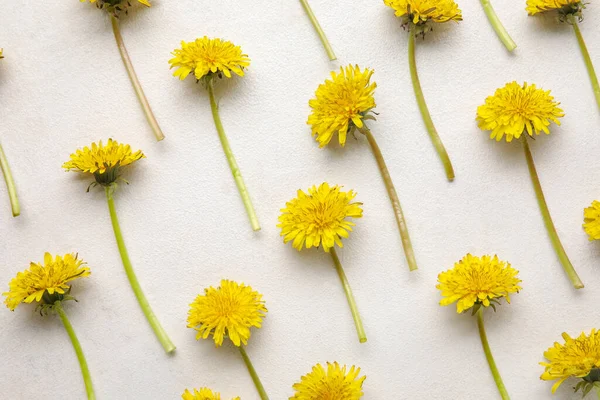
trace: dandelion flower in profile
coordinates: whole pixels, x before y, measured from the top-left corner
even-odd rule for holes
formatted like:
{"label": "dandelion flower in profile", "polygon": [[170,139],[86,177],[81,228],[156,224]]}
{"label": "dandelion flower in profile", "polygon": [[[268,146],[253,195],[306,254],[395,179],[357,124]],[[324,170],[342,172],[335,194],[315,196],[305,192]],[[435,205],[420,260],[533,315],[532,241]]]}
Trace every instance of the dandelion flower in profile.
{"label": "dandelion flower in profile", "polygon": [[167,353],[174,351],[175,347],[164,330],[150,306],[140,285],[128,255],[119,222],[114,201],[114,195],[118,187],[119,181],[124,181],[121,176],[124,168],[130,166],[146,156],[139,150],[133,151],[130,145],[120,143],[110,138],[105,145],[101,141],[77,150],[70,156],[70,160],[63,164],[63,168],[68,171],[74,171],[91,175],[96,179],[88,187],[88,192],[92,186],[100,185],[104,188],[112,224],[117,244],[127,276],[141,308],[159,341]]}
{"label": "dandelion flower in profile", "polygon": [[46,315],[55,311],[59,316],[70,338],[79,361],[88,400],[94,400],[95,396],[89,369],[79,341],[67,316],[63,307],[64,302],[75,299],[70,293],[72,284],[75,280],[89,276],[91,272],[86,263],[73,254],[59,255],[54,256],[49,253],[45,253],[43,263],[37,263],[31,262],[29,269],[19,273],[9,282],[9,291],[4,293],[6,306],[13,312],[21,303],[38,303],[38,309],[41,315]]}
{"label": "dandelion flower in profile", "polygon": [[367,126],[365,121],[375,119],[373,110],[375,106],[374,92],[377,86],[375,82],[370,82],[374,71],[368,68],[362,69],[357,65],[340,68],[339,73],[331,72],[331,77],[318,87],[315,93],[315,98],[308,102],[312,110],[307,122],[311,127],[312,133],[321,148],[329,144],[336,134],[340,145],[345,146],[348,134],[354,135],[356,130],[364,135],[369,143],[388,193],[400,234],[402,243],[409,268],[412,271],[418,269],[407,226],[397,193],[381,151],[373,135]]}
{"label": "dandelion flower in profile", "polygon": [[549,135],[551,122],[560,125],[559,118],[564,116],[563,110],[559,108],[560,103],[555,101],[550,92],[526,83],[520,85],[512,81],[496,91],[494,95],[487,98],[484,104],[477,108],[477,121],[480,128],[485,131],[491,131],[490,138],[500,142],[504,137],[507,142],[511,142],[513,138],[520,139],[523,145],[529,171],[543,219],[554,248],[560,260],[565,271],[575,288],[580,289],[584,286],[571,263],[563,247],[551,217],[542,189],[530,148],[528,139],[543,132]]}
{"label": "dandelion flower in profile", "polygon": [[322,400],[326,399],[337,400],[358,400],[363,396],[362,385],[367,376],[359,376],[360,372],[360,368],[352,366],[348,369],[345,364],[342,368],[337,362],[331,363],[327,362],[326,369],[320,364],[314,366],[311,372],[301,377],[301,381],[293,385],[293,389],[297,392],[288,400]]}
{"label": "dandelion flower in profile", "polygon": [[330,254],[343,287],[350,307],[360,342],[365,343],[367,339],[352,291],[334,246],[343,247],[342,239],[348,238],[354,223],[348,219],[362,217],[362,203],[352,202],[357,194],[351,190],[345,193],[340,186],[331,186],[325,182],[318,187],[314,186],[306,192],[298,190],[297,197],[286,203],[286,207],[281,210],[278,227],[281,228],[281,234],[285,243],[292,242],[293,247],[299,251],[305,248],[322,247],[324,251]]}
{"label": "dandelion flower in profile", "polygon": [[584,230],[588,235],[590,241],[600,239],[600,202],[595,200],[594,200],[590,206],[584,209],[584,222],[583,226]]}
{"label": "dandelion flower in profile", "polygon": [[214,89],[215,82],[223,77],[230,78],[235,74],[240,77],[244,76],[244,69],[250,65],[250,61],[247,55],[242,52],[241,48],[228,41],[218,38],[212,39],[205,36],[189,43],[182,40],[180,49],[175,49],[172,53],[174,57],[169,60],[171,69],[175,68],[173,75],[181,80],[191,75],[207,89],[209,96],[212,114],[216,129],[224,152],[238,190],[241,197],[253,231],[260,231],[260,225],[249,194],[221,121],[219,111],[219,106],[216,99]]}
{"label": "dandelion flower in profile", "polygon": [[[129,0],[89,0],[90,3],[95,4],[98,9],[105,11],[110,15],[113,32],[119,52],[131,82],[133,88],[139,101],[146,118],[155,136],[157,141],[162,141],[165,137],[151,108],[148,100],[143,90],[133,66],[132,62],[129,56],[122,36],[120,30],[120,18],[122,14],[127,14],[130,7],[134,4],[140,4],[148,8],[152,6],[149,0],[139,0],[135,1]],[[88,0],[80,0],[80,2],[87,2]]]}
{"label": "dandelion flower in profile", "polygon": [[238,348],[262,400],[268,399],[263,386],[247,354],[245,349],[251,334],[251,328],[260,328],[267,311],[262,295],[243,283],[239,284],[233,281],[221,280],[219,288],[210,287],[204,290],[204,294],[198,295],[190,305],[187,321],[187,326],[197,331],[197,340],[212,338],[218,348],[223,345],[225,337],[229,339],[233,345]]}
{"label": "dandelion flower in profile", "polygon": [[[202,388],[198,389],[193,389],[193,393],[186,389],[182,396],[182,400],[221,400],[220,393],[214,392],[208,388]],[[240,396],[232,399],[233,400],[240,400]]]}
{"label": "dandelion flower in profile", "polygon": [[578,338],[572,338],[566,333],[561,334],[565,342],[564,344],[556,342],[543,354],[547,361],[539,363],[546,368],[539,379],[550,381],[556,380],[551,390],[553,394],[565,380],[571,378],[581,379],[574,388],[576,392],[582,390],[584,397],[595,387],[597,394],[600,398],[600,331],[593,329],[588,336],[583,331]]}
{"label": "dandelion flower in profile", "polygon": [[578,24],[583,21],[583,11],[588,3],[577,0],[527,0],[527,5],[526,10],[531,17],[540,13],[551,12],[557,12],[560,22],[565,22],[572,25],[589,75],[598,108],[600,109],[600,85],[588,50]]}
{"label": "dandelion flower in profile", "polygon": [[384,0],[384,4],[394,10],[396,16],[401,19],[403,25],[409,32],[408,56],[413,88],[422,118],[433,144],[443,164],[448,181],[453,181],[455,176],[453,167],[447,152],[435,127],[426,103],[418,76],[415,57],[415,46],[416,38],[419,34],[424,38],[425,34],[432,30],[433,24],[454,21],[462,21],[462,14],[456,3],[452,0]]}
{"label": "dandelion flower in profile", "polygon": [[464,258],[455,264],[454,268],[438,274],[438,284],[436,288],[440,290],[443,297],[439,305],[446,306],[457,302],[457,312],[462,313],[472,309],[472,315],[477,314],[477,320],[480,337],[486,358],[502,399],[508,400],[509,396],[495,363],[487,338],[484,325],[483,310],[491,306],[496,312],[496,305],[501,305],[500,300],[504,297],[509,304],[510,294],[519,292],[521,288],[518,284],[522,281],[517,278],[518,271],[512,268],[510,264],[501,260],[496,256],[485,255],[480,257],[467,254]]}

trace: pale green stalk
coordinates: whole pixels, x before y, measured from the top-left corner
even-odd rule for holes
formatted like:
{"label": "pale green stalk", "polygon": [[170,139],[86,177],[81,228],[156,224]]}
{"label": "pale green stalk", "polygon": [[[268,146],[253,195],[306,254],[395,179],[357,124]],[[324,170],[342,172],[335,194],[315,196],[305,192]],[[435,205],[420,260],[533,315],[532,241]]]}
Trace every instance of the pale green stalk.
{"label": "pale green stalk", "polygon": [[301,3],[310,20],[320,39],[325,49],[330,60],[333,61],[337,59],[337,58],[324,32],[312,10],[307,0],[300,0]]}
{"label": "pale green stalk", "polygon": [[12,211],[13,218],[20,215],[20,206],[19,201],[17,195],[15,183],[5,154],[0,143],[0,167],[2,171],[6,184],[10,200]]}
{"label": "pale green stalk", "polygon": [[539,207],[547,230],[554,248],[560,260],[564,270],[576,289],[580,289],[584,287],[584,285],[580,279],[568,257],[560,240],[549,211],[542,189],[529,146],[527,136],[528,136],[525,132],[522,138],[529,171],[536,195]]}
{"label": "pale green stalk", "polygon": [[59,316],[66,330],[71,341],[80,365],[80,368],[82,373],[85,386],[88,400],[95,400],[95,396],[90,373],[85,356],[80,343],[70,322],[64,310],[60,301],[54,303],[53,308]]}
{"label": "pale green stalk", "polygon": [[219,138],[221,143],[234,179],[250,221],[251,226],[254,231],[257,231],[261,229],[248,191],[237,163],[234,156],[220,118],[218,105],[215,98],[214,91],[213,79],[210,79],[208,83],[208,89],[212,114]]}
{"label": "pale green stalk", "polygon": [[415,53],[416,29],[412,28],[409,33],[409,40],[408,53],[410,70],[414,92],[422,117],[424,123],[435,148],[443,164],[448,181],[453,181],[455,176],[453,168],[447,152],[434,125],[426,103],[424,98],[417,71]]}
{"label": "pale green stalk", "polygon": [[600,108],[600,86],[593,64],[589,53],[583,37],[579,28],[577,20],[572,14],[568,14],[568,18],[575,32],[582,55],[584,59],[585,63],[591,82],[594,93],[598,107]]}
{"label": "pale green stalk", "polygon": [[347,299],[354,321],[360,344],[361,343],[365,343],[367,339],[366,335],[358,309],[357,305],[355,300],[350,286],[334,247],[332,247],[329,251],[333,260],[335,267],[341,282],[346,295]]}
{"label": "pale green stalk", "polygon": [[140,285],[128,255],[122,234],[116,211],[112,190],[114,189],[109,186],[105,188],[111,220],[116,240],[126,274],[135,295],[141,308],[156,336],[167,353],[173,352],[176,347],[171,341],[152,309]]}
{"label": "pale green stalk", "polygon": [[495,382],[503,400],[510,400],[510,398],[501,377],[492,354],[487,338],[484,325],[483,315],[483,311],[484,307],[480,307],[477,313],[477,320],[479,333],[483,349]]}
{"label": "pale green stalk", "polygon": [[507,50],[512,52],[517,46],[506,30],[496,13],[491,4],[490,0],[480,0],[485,12],[488,19],[495,31],[498,37],[505,46]]}
{"label": "pale green stalk", "polygon": [[158,141],[162,141],[165,137],[154,115],[137,76],[125,46],[119,27],[119,21],[115,16],[111,15],[111,19],[114,36],[122,59],[137,97],[142,107],[143,111],[150,126]]}
{"label": "pale green stalk", "polygon": [[243,344],[240,344],[240,346],[237,346],[240,352],[246,366],[249,372],[257,390],[261,399],[262,400],[270,400],[261,382],[259,377],[250,360],[246,352]]}

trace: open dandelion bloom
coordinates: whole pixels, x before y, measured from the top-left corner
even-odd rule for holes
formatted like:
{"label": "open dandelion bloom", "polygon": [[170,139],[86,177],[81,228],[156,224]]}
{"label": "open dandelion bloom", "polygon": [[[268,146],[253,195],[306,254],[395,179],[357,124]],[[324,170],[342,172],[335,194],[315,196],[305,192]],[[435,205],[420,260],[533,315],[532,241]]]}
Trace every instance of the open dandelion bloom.
{"label": "open dandelion bloom", "polygon": [[600,239],[600,202],[596,201],[593,201],[590,207],[584,208],[584,222],[583,227],[585,231],[588,235],[590,241]]}
{"label": "open dandelion bloom", "polygon": [[549,361],[539,363],[546,368],[540,378],[543,380],[558,380],[552,387],[552,394],[567,379],[571,377],[584,379],[575,387],[576,391],[581,388],[586,394],[586,386],[593,385],[600,380],[600,331],[593,329],[588,337],[584,332],[576,339],[571,338],[567,333],[562,333],[565,343],[561,344],[557,342],[544,353],[544,357]]}
{"label": "open dandelion bloom", "polygon": [[260,328],[267,311],[261,294],[255,291],[251,287],[228,280],[222,280],[218,288],[211,287],[206,289],[204,295],[198,295],[190,306],[187,319],[188,327],[198,331],[197,338],[207,339],[211,334],[217,347],[221,346],[225,337],[229,338],[235,346],[246,345],[251,334],[250,327]]}
{"label": "open dandelion bloom", "polygon": [[439,283],[436,287],[444,298],[440,301],[440,305],[445,306],[457,302],[457,312],[462,313],[477,304],[485,307],[494,306],[491,302],[497,303],[503,297],[510,303],[510,293],[517,293],[521,288],[518,284],[522,281],[517,278],[518,271],[512,268],[509,263],[499,260],[497,256],[486,255],[479,257],[467,254],[464,258],[455,264],[454,268],[439,274],[438,279]]}
{"label": "open dandelion bloom", "polygon": [[452,20],[457,21],[462,21],[462,16],[461,11],[453,0],[384,0],[384,4],[394,9],[396,16],[402,18],[407,23],[411,23],[417,25],[424,24],[430,20],[437,23],[447,22]]}
{"label": "open dandelion bloom", "polygon": [[527,5],[526,10],[529,15],[534,15],[538,13],[555,10],[575,10],[579,9],[582,5],[581,0],[527,0]]}
{"label": "open dandelion bloom", "polygon": [[359,377],[360,369],[352,365],[348,371],[345,365],[342,368],[336,361],[332,364],[328,362],[326,370],[320,363],[313,367],[311,372],[301,377],[301,381],[293,385],[293,389],[297,392],[289,400],[321,400],[325,399],[338,400],[355,400],[360,399],[363,395],[362,386],[366,376]]}
{"label": "open dandelion bloom", "polygon": [[[219,393],[215,392],[208,388],[201,388],[199,389],[193,389],[193,393],[186,389],[182,396],[182,400],[221,400],[221,397]],[[240,396],[232,399],[233,400],[240,400]]]}
{"label": "open dandelion bloom", "polygon": [[48,305],[48,301],[62,300],[60,295],[68,294],[71,286],[67,284],[76,279],[89,276],[91,272],[84,262],[75,255],[69,254],[53,257],[50,253],[45,253],[43,263],[31,263],[29,269],[18,273],[16,277],[11,280],[9,284],[9,291],[2,294],[6,297],[5,303],[10,310],[14,311],[19,304],[37,302]]}
{"label": "open dandelion bloom", "polygon": [[228,41],[217,38],[212,39],[205,36],[192,42],[181,41],[182,48],[173,50],[174,59],[168,60],[172,68],[177,68],[173,75],[183,80],[193,72],[196,79],[200,80],[205,77],[220,76],[224,75],[228,78],[231,78],[231,71],[239,76],[245,75],[243,69],[249,66],[250,61],[247,55],[242,53],[241,48]]}
{"label": "open dandelion bloom", "polygon": [[111,184],[119,178],[121,168],[129,165],[145,157],[141,150],[134,152],[131,149],[130,145],[121,144],[109,138],[107,145],[103,145],[102,140],[98,144],[92,143],[91,148],[87,146],[70,155],[70,161],[65,162],[62,167],[68,171],[73,170],[80,172],[93,174],[98,184],[106,186]]}
{"label": "open dandelion bloom", "polygon": [[522,86],[513,81],[502,88],[497,89],[494,95],[487,98],[484,105],[479,106],[477,110],[477,119],[479,127],[483,130],[491,130],[490,138],[499,141],[506,135],[506,141],[511,142],[514,138],[519,139],[525,130],[532,138],[534,133],[538,135],[542,132],[549,134],[549,127],[552,122],[560,126],[559,118],[564,116],[563,110],[557,106],[561,103],[555,102],[549,91],[544,91],[526,83]]}
{"label": "open dandelion bloom", "polygon": [[321,147],[326,146],[331,140],[334,134],[337,133],[340,145],[344,147],[348,133],[354,131],[354,128],[363,128],[363,120],[370,110],[375,107],[375,101],[373,95],[377,84],[369,82],[374,71],[367,68],[361,70],[359,66],[348,65],[346,68],[340,67],[340,73],[331,72],[331,79],[327,80],[317,88],[314,99],[309,100],[309,105],[312,110],[307,122],[312,128],[312,132]]}
{"label": "open dandelion bloom", "polygon": [[[80,0],[80,2],[85,2],[89,1],[89,3],[96,4],[97,8],[105,10],[117,16],[122,11],[127,12],[128,7],[131,6],[131,0]],[[147,0],[137,0],[137,3],[141,4],[147,7],[151,7],[151,3]]]}
{"label": "open dandelion bloom", "polygon": [[281,229],[280,235],[284,237],[284,243],[292,241],[293,247],[300,251],[304,246],[308,248],[322,246],[327,253],[336,243],[339,247],[343,247],[342,238],[348,237],[354,223],[346,219],[362,217],[362,203],[352,202],[357,194],[351,190],[347,192],[341,191],[341,186],[330,187],[328,183],[322,183],[318,188],[314,186],[308,190],[308,194],[301,190],[297,192],[297,197],[286,203],[286,207],[282,209],[278,225]]}

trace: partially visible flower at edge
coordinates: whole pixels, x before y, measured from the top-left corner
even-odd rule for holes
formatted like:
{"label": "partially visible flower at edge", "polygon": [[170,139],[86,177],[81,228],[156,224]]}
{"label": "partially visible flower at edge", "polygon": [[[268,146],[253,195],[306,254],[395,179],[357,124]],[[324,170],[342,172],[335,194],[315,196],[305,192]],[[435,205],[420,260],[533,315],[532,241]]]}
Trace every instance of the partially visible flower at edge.
{"label": "partially visible flower at edge", "polygon": [[[182,400],[221,400],[220,393],[211,391],[213,390],[204,387],[199,389],[193,389],[193,393],[186,389],[182,396]],[[240,397],[236,397],[231,400],[240,400]]]}
{"label": "partially visible flower at edge", "polygon": [[588,235],[590,241],[600,239],[600,202],[595,200],[594,200],[590,206],[584,209],[584,222],[583,226],[584,230]]}
{"label": "partially visible flower at edge", "polygon": [[352,366],[347,370],[346,364],[342,367],[336,362],[332,363],[326,362],[327,370],[320,363],[314,366],[311,372],[301,377],[301,381],[293,385],[293,389],[297,392],[288,400],[313,400],[328,399],[351,400],[359,400],[363,395],[362,387],[366,376],[359,377],[360,372],[360,368]]}
{"label": "partially visible flower at edge", "polygon": [[577,12],[584,8],[585,8],[585,4],[580,0],[527,0],[526,10],[530,16],[540,13],[550,11],[557,11],[564,14],[564,13]]}
{"label": "partially visible flower at edge", "polygon": [[[116,17],[118,17],[119,13],[124,11],[127,14],[128,8],[131,4],[131,0],[80,0],[80,2],[88,2],[96,5],[98,9],[105,10]],[[151,4],[149,0],[135,0],[139,3],[147,7],[151,7]]]}
{"label": "partially visible flower at edge", "polygon": [[454,0],[384,0],[384,4],[394,10],[396,16],[402,19],[404,24],[411,25],[422,25],[430,21],[437,23],[442,23],[450,21],[462,21],[462,14]]}

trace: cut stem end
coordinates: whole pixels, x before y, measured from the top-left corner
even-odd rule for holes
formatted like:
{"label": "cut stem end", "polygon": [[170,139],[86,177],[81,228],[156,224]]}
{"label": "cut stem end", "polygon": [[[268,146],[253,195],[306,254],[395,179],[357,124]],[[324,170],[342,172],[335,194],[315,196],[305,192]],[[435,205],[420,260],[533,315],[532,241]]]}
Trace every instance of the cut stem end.
{"label": "cut stem end", "polygon": [[308,0],[300,0],[301,3],[310,20],[320,39],[325,49],[330,61],[335,61],[337,58],[327,38],[327,37],[317,19],[309,4],[308,5]]}

